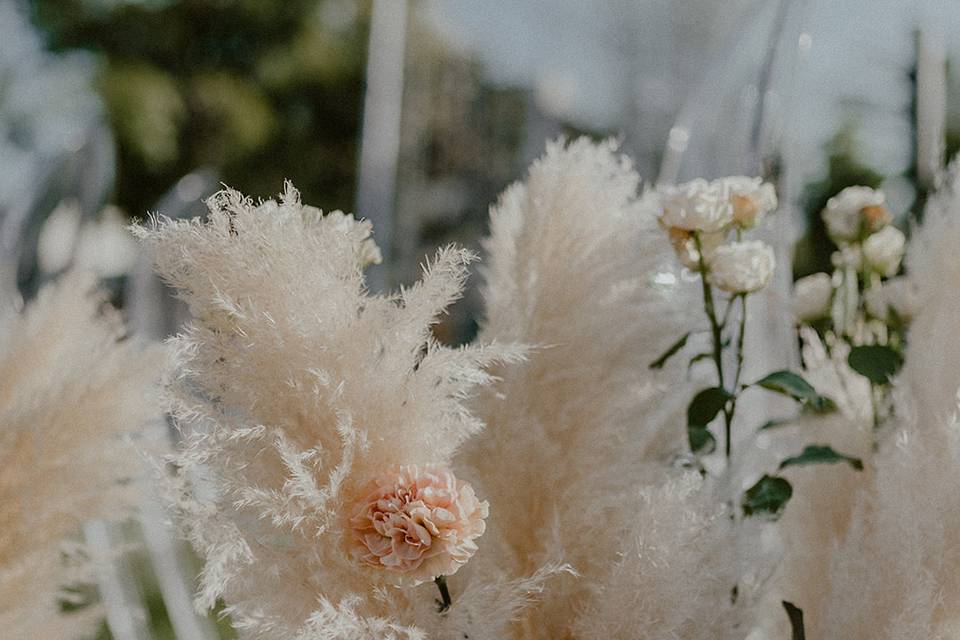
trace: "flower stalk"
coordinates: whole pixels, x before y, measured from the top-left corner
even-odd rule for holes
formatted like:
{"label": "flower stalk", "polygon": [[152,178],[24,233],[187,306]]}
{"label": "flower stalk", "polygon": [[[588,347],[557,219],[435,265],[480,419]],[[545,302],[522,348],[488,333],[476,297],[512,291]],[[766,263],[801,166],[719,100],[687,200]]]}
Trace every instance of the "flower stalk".
{"label": "flower stalk", "polygon": [[[737,341],[735,347],[736,364],[733,385],[731,392],[732,397],[729,406],[730,422],[732,422],[740,392],[740,381],[743,368],[747,309],[746,305],[747,301],[747,294],[743,293],[730,300],[729,305],[733,306],[738,297],[740,300],[740,316]],[[728,429],[727,438],[729,443],[731,435]],[[727,456],[728,461],[730,457],[729,446]]]}
{"label": "flower stalk", "polygon": [[[704,253],[700,233],[695,232],[693,236],[698,255],[701,278],[704,307],[710,326],[712,342],[712,359],[715,365],[718,383],[718,387],[725,390],[723,362],[723,344],[722,331],[727,318],[721,323],[717,317],[713,291],[707,276],[708,272],[708,267],[704,258]],[[725,441],[724,446],[725,458],[729,461],[732,454],[732,445],[731,441],[733,412],[729,403],[723,407]],[[732,393],[736,393],[735,388]]]}
{"label": "flower stalk", "polygon": [[[773,186],[757,178],[734,176],[713,181],[697,180],[681,185],[666,185],[657,190],[663,207],[659,220],[682,265],[700,275],[704,310],[710,326],[711,348],[703,357],[713,360],[718,384],[696,394],[688,408],[687,417],[687,436],[693,454],[708,453],[715,448],[716,440],[707,426],[723,413],[724,451],[728,466],[733,452],[732,438],[733,422],[743,357],[745,310],[745,295],[768,286],[776,260],[772,248],[763,242],[744,240],[744,231],[756,227],[766,214],[776,209],[777,201]],[[725,339],[724,334],[738,298],[742,299],[739,333]],[[724,349],[735,339],[736,368],[733,372],[724,370]],[[719,314],[715,289],[726,293],[726,308]],[[669,350],[664,359],[673,354]],[[732,379],[733,387],[727,388]]]}
{"label": "flower stalk", "polygon": [[441,599],[437,601],[439,613],[444,614],[449,609],[452,604],[452,600],[450,595],[445,576],[442,575],[435,577],[434,581],[437,586],[440,593]]}

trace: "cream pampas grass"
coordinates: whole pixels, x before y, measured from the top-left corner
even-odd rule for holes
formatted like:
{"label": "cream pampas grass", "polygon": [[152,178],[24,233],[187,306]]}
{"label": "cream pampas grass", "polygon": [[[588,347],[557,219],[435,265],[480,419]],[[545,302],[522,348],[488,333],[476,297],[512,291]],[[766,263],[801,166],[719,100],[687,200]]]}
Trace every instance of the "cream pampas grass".
{"label": "cream pampas grass", "polygon": [[[782,559],[775,579],[772,583],[764,613],[770,638],[789,637],[788,619],[780,605],[780,600],[786,600],[803,609],[807,622],[819,629],[831,594],[824,586],[832,564],[835,545],[848,534],[852,515],[862,490],[872,481],[874,467],[868,463],[862,472],[840,464],[816,467],[797,467],[783,472],[794,487],[793,496],[777,526],[782,542]],[[834,448],[867,461],[873,457],[873,429],[869,382],[850,368],[846,362],[850,347],[845,343],[834,340],[829,351],[813,329],[802,326],[800,333],[803,346],[804,376],[820,394],[831,399],[838,407],[837,411],[824,414],[805,414],[770,435],[780,446],[778,459],[795,453],[811,442],[829,442]]]}
{"label": "cream pampas grass", "polygon": [[0,334],[0,523],[0,628],[5,638],[59,639],[89,636],[100,618],[95,605],[70,613],[61,613],[61,603],[72,599],[66,588],[89,576],[81,570],[84,559],[79,543],[79,525],[88,519],[122,516],[131,496],[130,482],[139,466],[136,451],[124,436],[160,414],[154,384],[163,366],[161,353],[125,338],[119,321],[93,293],[94,279],[72,274],[58,285],[46,287],[22,314],[4,316]]}
{"label": "cream pampas grass", "polygon": [[618,549],[618,558],[599,579],[578,614],[571,636],[583,640],[606,640],[612,638],[641,638],[645,640],[709,640],[732,637],[732,610],[726,603],[737,578],[726,555],[731,539],[731,525],[728,513],[704,490],[700,478],[693,473],[659,486],[639,490],[640,501],[632,519],[631,527]]}
{"label": "cream pampas grass", "polygon": [[914,228],[908,252],[908,276],[916,293],[915,305],[917,312],[911,324],[909,336],[909,354],[903,374],[913,406],[922,424],[939,422],[949,417],[955,409],[957,388],[960,384],[960,342],[956,339],[960,331],[960,296],[955,294],[960,284],[960,263],[957,259],[956,249],[960,240],[960,161],[955,160],[943,175],[941,187],[929,199],[922,224]]}
{"label": "cream pampas grass", "polygon": [[[208,220],[176,221],[160,218],[136,230],[153,254],[157,270],[188,304],[193,319],[175,340],[178,372],[169,390],[171,408],[186,440],[174,461],[179,471],[175,507],[180,521],[204,562],[197,605],[209,608],[220,598],[243,637],[275,640],[344,638],[499,637],[542,579],[534,572],[518,580],[503,569],[496,535],[482,533],[483,508],[445,470],[455,452],[484,426],[464,405],[476,387],[490,383],[489,365],[519,359],[521,350],[492,343],[451,349],[434,341],[430,326],[459,295],[472,254],[452,247],[439,251],[416,284],[390,296],[370,295],[364,286],[363,265],[376,258],[369,225],[337,212],[326,215],[300,202],[298,193],[288,185],[281,199],[257,204],[228,189],[210,198]],[[448,579],[454,605],[442,615],[437,609],[438,588],[416,572],[421,565],[409,547],[396,547],[401,563],[378,540],[371,508],[386,509],[407,499],[425,483],[441,483],[458,493],[464,520],[453,533],[452,562],[436,563],[446,574],[476,550],[476,555]],[[428,535],[408,518],[391,511],[390,526],[409,527],[407,536]],[[419,504],[445,523],[455,516],[427,501]],[[478,489],[477,500],[489,499]]]}
{"label": "cream pampas grass", "polygon": [[829,572],[822,576],[823,609],[813,608],[808,611],[808,636],[827,639],[874,638],[879,640],[950,639],[960,632],[960,575],[956,570],[960,540],[960,497],[954,480],[960,473],[960,444],[956,419],[946,419],[940,422],[909,426],[895,433],[875,460],[874,482],[858,494],[848,531],[832,554]]}
{"label": "cream pampas grass", "polygon": [[956,247],[960,239],[960,190],[955,166],[927,207],[924,223],[915,229],[909,254],[909,276],[918,293],[917,311],[910,328],[906,362],[895,388],[898,420],[892,432],[885,435],[879,452],[874,456],[862,488],[849,495],[850,484],[837,484],[827,493],[832,509],[849,504],[843,528],[831,536],[824,530],[817,540],[797,540],[809,547],[817,543],[830,549],[826,570],[819,570],[819,582],[812,585],[807,574],[807,602],[798,602],[806,611],[808,637],[829,639],[874,638],[878,640],[949,639],[960,633],[960,577],[956,570],[960,555],[960,496],[955,479],[960,475],[960,425],[957,420],[957,392],[960,382],[956,336],[960,333],[960,306],[953,292],[960,284],[960,272],[956,259]]}
{"label": "cream pampas grass", "polygon": [[[488,429],[469,444],[463,455],[480,490],[491,503],[490,527],[503,533],[518,574],[528,573],[549,562],[567,561],[577,573],[548,582],[540,603],[527,611],[517,637],[558,638],[569,636],[575,620],[584,637],[602,637],[602,630],[643,630],[643,637],[674,638],[694,627],[716,631],[717,608],[708,612],[696,602],[723,576],[731,587],[722,560],[701,555],[705,545],[699,527],[713,521],[715,509],[702,510],[697,488],[684,482],[652,488],[668,480],[672,455],[685,449],[682,411],[690,394],[684,393],[685,358],[679,357],[662,379],[646,366],[700,318],[679,283],[662,289],[653,279],[675,260],[657,225],[658,207],[637,194],[639,177],[611,142],[596,144],[584,138],[570,144],[552,143],[543,157],[534,163],[526,180],[509,188],[492,210],[485,289],[487,308],[481,339],[536,345],[527,362],[503,368],[501,381],[479,404]],[[695,566],[701,573],[701,585],[688,589],[683,582]],[[661,619],[650,613],[664,606],[679,610]],[[662,545],[650,554],[648,544]]]}
{"label": "cream pampas grass", "polygon": [[[426,265],[421,282],[390,296],[371,295],[364,286],[363,266],[377,257],[369,225],[337,212],[323,216],[288,186],[280,200],[255,203],[228,189],[210,199],[208,220],[174,221],[160,218],[136,230],[153,254],[156,268],[189,305],[193,320],[174,341],[178,371],[168,390],[170,408],[185,436],[171,493],[176,516],[204,561],[197,604],[209,609],[221,598],[244,639],[444,638],[499,639],[635,637],[666,639],[740,638],[756,596],[741,578],[738,543],[720,482],[680,469],[688,464],[683,412],[695,386],[682,353],[661,372],[648,367],[673,341],[702,326],[701,311],[658,225],[655,199],[638,194],[639,178],[613,143],[553,143],[524,180],[508,189],[492,211],[485,286],[487,317],[477,345],[453,350],[434,341],[429,327],[460,292],[472,254],[448,247]],[[437,607],[436,575],[445,575],[453,606]],[[738,606],[731,606],[731,588],[742,584]]]}

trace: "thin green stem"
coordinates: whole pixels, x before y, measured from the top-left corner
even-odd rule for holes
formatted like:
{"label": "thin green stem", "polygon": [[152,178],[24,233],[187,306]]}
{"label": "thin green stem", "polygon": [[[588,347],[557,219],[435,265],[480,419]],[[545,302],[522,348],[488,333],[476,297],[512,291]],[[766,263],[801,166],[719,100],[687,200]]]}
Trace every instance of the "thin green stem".
{"label": "thin green stem", "polygon": [[[712,289],[708,279],[708,270],[704,258],[702,245],[699,233],[694,231],[693,237],[698,255],[702,286],[705,313],[710,324],[713,346],[713,359],[716,369],[719,388],[725,389],[722,357],[723,353],[722,332],[722,325],[718,322]],[[725,456],[728,462],[732,454],[731,439],[732,414],[726,405],[723,410],[724,418],[725,442]]]}
{"label": "thin green stem", "polygon": [[[741,314],[736,349],[736,356],[737,360],[733,387],[732,392],[735,396],[738,394],[741,375],[743,367],[746,320],[747,316],[746,310],[747,298],[747,293],[737,295],[741,302]],[[731,306],[733,305],[733,301],[731,301]]]}
{"label": "thin green stem", "polygon": [[[741,314],[740,316],[737,340],[735,348],[736,364],[732,391],[731,389],[732,397],[729,407],[730,423],[733,420],[740,391],[740,382],[743,369],[746,320],[747,316],[747,294],[743,293],[737,296],[741,303],[740,308]],[[730,306],[734,305],[735,300],[730,300]]]}
{"label": "thin green stem", "polygon": [[703,256],[701,241],[698,233],[694,233],[695,246],[698,252],[705,312],[709,321],[713,344],[713,360],[715,364],[718,378],[718,387],[724,388],[724,379],[722,361],[722,329],[717,319],[712,288],[709,282],[707,268]]}
{"label": "thin green stem", "polygon": [[728,303],[724,311],[723,317],[720,323],[721,329],[725,328],[729,319],[731,313],[734,306],[735,299],[731,299]]}

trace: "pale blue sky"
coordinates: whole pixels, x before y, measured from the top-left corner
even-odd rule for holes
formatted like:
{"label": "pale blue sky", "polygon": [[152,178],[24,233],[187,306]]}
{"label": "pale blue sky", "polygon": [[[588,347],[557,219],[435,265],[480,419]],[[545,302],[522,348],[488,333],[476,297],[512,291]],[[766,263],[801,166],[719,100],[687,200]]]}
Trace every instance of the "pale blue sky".
{"label": "pale blue sky", "polygon": [[[635,112],[627,106],[636,93],[640,111],[665,141],[671,120],[685,106],[709,120],[705,104],[686,104],[703,98],[696,89],[710,83],[720,88],[706,91],[742,90],[756,77],[776,11],[776,2],[757,0],[728,1],[700,0],[633,2],[625,0],[539,0],[487,2],[468,0],[431,0],[432,18],[451,39],[483,60],[491,77],[499,82],[533,86],[542,104],[562,117],[596,129],[622,130]],[[944,34],[949,52],[960,52],[960,32],[949,25],[960,24],[960,3],[945,1],[904,2],[900,0],[794,0],[790,3],[789,46],[781,50],[776,115],[782,121],[784,139],[794,151],[796,166],[807,180],[815,178],[823,169],[822,145],[845,120],[857,123],[856,142],[861,158],[884,173],[901,172],[909,163],[909,84],[906,77],[914,56],[914,29],[918,26]],[[723,64],[724,59],[739,59],[737,63]]]}

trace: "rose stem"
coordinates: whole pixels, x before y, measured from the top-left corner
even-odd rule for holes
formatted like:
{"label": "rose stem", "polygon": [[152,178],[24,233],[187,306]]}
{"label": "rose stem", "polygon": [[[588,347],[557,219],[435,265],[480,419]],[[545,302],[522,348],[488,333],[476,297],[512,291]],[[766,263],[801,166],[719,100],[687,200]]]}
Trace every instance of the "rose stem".
{"label": "rose stem", "polygon": [[[713,342],[713,358],[716,368],[719,388],[724,389],[724,376],[722,360],[723,351],[722,336],[722,328],[717,318],[715,310],[712,290],[707,278],[707,267],[703,253],[703,248],[699,232],[694,232],[693,236],[698,256],[702,285],[705,311],[710,323]],[[731,446],[732,416],[729,407],[725,405],[723,409],[725,433],[725,457],[729,465],[732,450]]]}
{"label": "rose stem", "polygon": [[[729,412],[732,419],[736,409],[736,406],[739,395],[739,387],[741,375],[743,369],[744,353],[744,341],[747,313],[747,293],[736,294],[740,298],[741,304],[741,315],[739,323],[739,329],[736,348],[736,357],[737,361],[736,366],[732,390],[733,397],[730,402]],[[735,299],[731,299],[730,306],[733,306]]]}

